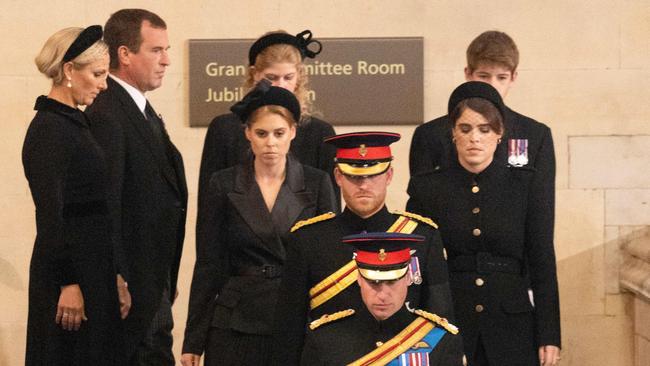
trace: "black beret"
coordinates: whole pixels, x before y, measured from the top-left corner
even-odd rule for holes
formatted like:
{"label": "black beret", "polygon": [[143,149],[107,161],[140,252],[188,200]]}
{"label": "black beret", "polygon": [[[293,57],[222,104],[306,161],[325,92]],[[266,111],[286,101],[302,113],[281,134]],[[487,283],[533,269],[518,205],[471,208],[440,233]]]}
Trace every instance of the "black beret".
{"label": "black beret", "polygon": [[62,61],[65,62],[72,60],[81,54],[102,38],[103,34],[102,27],[99,25],[93,25],[84,29],[77,37],[70,46],[64,55]]}
{"label": "black beret", "polygon": [[257,109],[266,105],[275,105],[285,107],[291,114],[296,122],[300,121],[301,112],[301,108],[300,104],[293,93],[283,88],[272,86],[270,81],[263,79],[240,101],[231,107],[231,111],[240,117],[242,122],[246,122],[252,113]]}
{"label": "black beret", "polygon": [[[251,47],[249,51],[249,65],[254,65],[257,55],[270,46],[276,44],[287,44],[293,46],[299,50],[303,59],[306,57],[313,58],[322,51],[322,44],[316,40],[312,40],[312,34],[310,30],[306,30],[294,36],[286,33],[270,33],[258,39]],[[316,51],[309,48],[311,44],[315,44],[319,47]]]}
{"label": "black beret", "polygon": [[498,110],[504,120],[506,116],[505,112],[506,108],[500,95],[497,90],[488,83],[476,81],[470,81],[462,84],[453,91],[449,99],[448,106],[448,114],[451,114],[452,112],[461,101],[472,98],[480,98],[490,101]]}

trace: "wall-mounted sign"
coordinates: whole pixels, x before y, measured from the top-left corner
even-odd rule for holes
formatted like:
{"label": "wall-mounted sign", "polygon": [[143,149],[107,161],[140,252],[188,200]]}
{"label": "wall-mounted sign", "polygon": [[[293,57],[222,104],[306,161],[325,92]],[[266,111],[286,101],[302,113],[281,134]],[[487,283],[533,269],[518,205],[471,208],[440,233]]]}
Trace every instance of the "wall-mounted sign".
{"label": "wall-mounted sign", "polygon": [[[423,119],[423,39],[419,37],[406,38],[319,38],[324,50],[314,59],[305,59],[315,114],[334,125],[419,124]],[[255,40],[250,39],[244,40],[189,40],[190,126],[207,126],[215,116],[228,113],[231,105],[242,98],[246,91],[242,87],[246,74],[248,49]]]}

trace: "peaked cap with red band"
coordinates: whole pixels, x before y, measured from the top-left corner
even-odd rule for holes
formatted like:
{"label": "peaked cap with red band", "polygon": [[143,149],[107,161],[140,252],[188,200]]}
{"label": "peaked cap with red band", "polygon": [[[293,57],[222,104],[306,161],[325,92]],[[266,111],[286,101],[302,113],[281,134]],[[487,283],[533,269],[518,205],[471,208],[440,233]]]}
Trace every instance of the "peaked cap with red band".
{"label": "peaked cap with red band", "polygon": [[346,236],[341,239],[343,243],[350,244],[355,247],[355,260],[361,276],[372,281],[390,281],[400,279],[407,273],[411,259],[411,248],[416,244],[424,241],[424,237],[420,235],[386,232],[372,232]]}
{"label": "peaked cap with red band", "polygon": [[324,139],[324,142],[335,146],[337,150],[335,161],[339,169],[343,174],[353,176],[371,176],[381,174],[388,170],[393,159],[390,144],[399,140],[401,136],[397,133],[383,132],[356,132],[354,133],[341,134]]}

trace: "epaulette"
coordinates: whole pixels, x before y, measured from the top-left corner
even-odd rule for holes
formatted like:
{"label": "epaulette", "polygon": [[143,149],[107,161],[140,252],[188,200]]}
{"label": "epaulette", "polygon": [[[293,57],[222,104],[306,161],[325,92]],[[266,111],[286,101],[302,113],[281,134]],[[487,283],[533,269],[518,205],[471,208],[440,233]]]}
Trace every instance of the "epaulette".
{"label": "epaulette", "polygon": [[328,220],[335,217],[337,215],[336,214],[332,212],[328,212],[308,219],[302,220],[298,222],[291,228],[290,232],[294,232],[299,229],[305,226],[309,225],[322,221]]}
{"label": "epaulette", "polygon": [[424,311],[424,310],[417,309],[412,312],[442,327],[449,332],[453,334],[458,334],[459,331],[457,327],[447,321],[447,319],[438,316],[438,315]]}
{"label": "epaulette", "polygon": [[399,215],[400,215],[414,219],[429,225],[435,228],[436,229],[438,229],[438,225],[429,218],[413,213],[402,211],[395,211],[392,213]]}
{"label": "epaulette", "polygon": [[356,312],[352,309],[348,309],[331,314],[325,314],[318,319],[311,322],[309,326],[310,330],[314,330],[323,325],[340,319],[345,318],[354,314]]}

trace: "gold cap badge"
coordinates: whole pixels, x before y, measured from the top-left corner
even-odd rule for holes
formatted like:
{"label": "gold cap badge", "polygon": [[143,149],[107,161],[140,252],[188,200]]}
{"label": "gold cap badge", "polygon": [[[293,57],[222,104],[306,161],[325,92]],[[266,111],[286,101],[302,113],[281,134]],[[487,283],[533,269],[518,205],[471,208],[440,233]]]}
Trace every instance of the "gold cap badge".
{"label": "gold cap badge", "polygon": [[367,153],[367,148],[365,144],[361,144],[359,150],[359,155],[363,157],[365,157]]}
{"label": "gold cap badge", "polygon": [[378,257],[380,261],[385,261],[385,260],[387,256],[387,254],[386,254],[384,249],[380,249],[379,254],[378,252]]}

